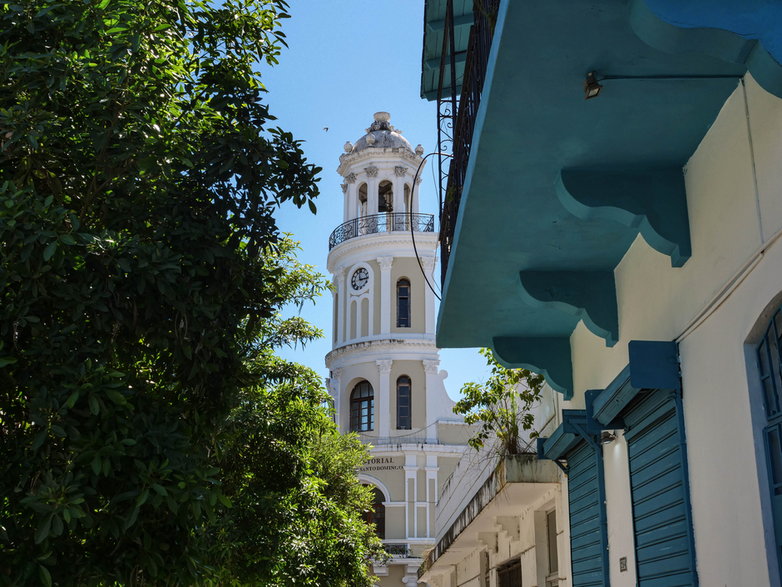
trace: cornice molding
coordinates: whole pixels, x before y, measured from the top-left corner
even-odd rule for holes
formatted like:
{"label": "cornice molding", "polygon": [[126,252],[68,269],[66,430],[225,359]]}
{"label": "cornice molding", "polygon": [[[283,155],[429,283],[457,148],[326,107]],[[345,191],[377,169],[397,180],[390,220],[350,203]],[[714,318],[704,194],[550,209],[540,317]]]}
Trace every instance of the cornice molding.
{"label": "cornice molding", "polygon": [[[334,369],[341,365],[341,360],[360,354],[387,354],[407,351],[416,354],[430,354],[438,356],[438,351],[434,341],[434,336],[417,339],[390,338],[357,342],[347,344],[332,350],[326,355],[325,360],[327,366],[334,362],[335,366],[329,368]],[[367,361],[376,360],[371,357],[367,357]],[[421,360],[433,360],[427,358],[421,357]]]}
{"label": "cornice molding", "polygon": [[[408,250],[412,253],[413,249],[409,232],[403,231],[371,234],[356,237],[343,242],[336,246],[329,252],[327,260],[327,268],[329,272],[334,273],[334,267],[338,266],[340,260],[355,252],[366,250],[370,253],[366,257],[375,259],[379,256],[386,256],[382,253],[388,252],[392,257],[397,252]],[[415,232],[416,244],[422,256],[422,260],[428,257],[433,259],[438,239],[438,232]],[[426,255],[427,251],[426,246],[430,247],[431,255]]]}
{"label": "cornice molding", "polygon": [[344,177],[348,170],[367,161],[378,162],[382,161],[387,162],[401,161],[406,162],[416,169],[421,161],[421,157],[411,152],[404,148],[381,148],[373,147],[370,149],[366,149],[353,153],[341,155],[337,172]]}

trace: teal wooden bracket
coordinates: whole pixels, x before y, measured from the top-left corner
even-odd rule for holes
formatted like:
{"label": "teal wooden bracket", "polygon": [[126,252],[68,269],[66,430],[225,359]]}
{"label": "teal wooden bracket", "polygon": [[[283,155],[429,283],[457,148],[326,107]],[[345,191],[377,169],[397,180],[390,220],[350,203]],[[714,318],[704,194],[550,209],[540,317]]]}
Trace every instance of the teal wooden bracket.
{"label": "teal wooden bracket", "polygon": [[680,390],[680,369],[677,343],[667,341],[645,341],[633,340],[628,343],[630,378],[631,385],[636,388],[653,389],[665,389]]}
{"label": "teal wooden bracket", "polygon": [[525,368],[543,375],[551,387],[564,395],[565,399],[571,399],[573,394],[572,366],[570,340],[566,337],[495,337],[492,342],[492,348],[495,356],[500,363],[509,368]]}
{"label": "teal wooden bracket", "polygon": [[533,307],[551,307],[582,320],[588,329],[596,335],[605,339],[607,346],[611,347],[615,345],[619,337],[618,318],[615,283],[613,271],[520,271],[522,296],[527,304]]}
{"label": "teal wooden bracket", "polygon": [[539,437],[537,440],[537,456],[539,460],[551,460],[563,472],[565,476],[568,476],[569,469],[566,460],[559,458],[550,458],[546,456],[546,442],[550,439],[546,437]]}
{"label": "teal wooden bracket", "polygon": [[673,342],[661,341],[630,341],[628,347],[630,362],[604,390],[591,390],[586,392],[587,411],[593,419],[609,429],[624,427],[620,417],[625,407],[643,390],[654,389],[673,390],[676,394],[680,389],[680,380],[677,345]]}
{"label": "teal wooden bracket", "polygon": [[563,169],[560,173],[556,191],[561,203],[572,214],[581,219],[598,219],[614,221],[639,231],[649,245],[659,252],[670,256],[673,267],[682,267],[691,255],[691,247],[684,178],[681,168],[675,167],[651,168],[644,167],[635,169],[597,169],[593,168],[577,169]]}
{"label": "teal wooden bracket", "polygon": [[[629,8],[629,22],[636,35],[648,45],[668,53],[697,54],[711,55],[727,62],[744,65],[765,90],[782,98],[782,57],[778,40],[782,27],[778,2],[748,2],[744,0],[723,0],[712,2],[682,2],[678,0],[631,0]],[[776,58],[770,53],[769,48],[774,48],[777,54]]]}

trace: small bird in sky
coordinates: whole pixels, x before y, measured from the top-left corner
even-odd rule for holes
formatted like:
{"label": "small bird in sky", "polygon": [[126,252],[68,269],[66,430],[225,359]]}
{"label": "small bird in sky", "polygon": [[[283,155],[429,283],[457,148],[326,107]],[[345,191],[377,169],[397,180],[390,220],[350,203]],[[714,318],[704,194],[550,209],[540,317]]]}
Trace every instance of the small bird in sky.
{"label": "small bird in sky", "polygon": [[329,127],[323,127],[323,129],[326,133],[327,131],[328,133]]}

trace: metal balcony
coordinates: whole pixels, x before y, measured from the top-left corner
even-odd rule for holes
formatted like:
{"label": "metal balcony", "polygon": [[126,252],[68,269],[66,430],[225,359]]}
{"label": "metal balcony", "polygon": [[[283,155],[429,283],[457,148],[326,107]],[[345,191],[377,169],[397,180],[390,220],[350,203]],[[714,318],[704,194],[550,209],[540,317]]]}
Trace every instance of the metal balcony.
{"label": "metal balcony", "polygon": [[359,217],[348,221],[337,227],[329,237],[329,250],[342,243],[353,238],[370,234],[410,231],[419,232],[434,232],[434,216],[430,214],[385,213]]}
{"label": "metal balcony", "polygon": [[446,1],[440,58],[439,80],[436,97],[437,101],[440,205],[441,281],[444,282],[453,241],[458,211],[471,148],[476,117],[483,87],[499,4],[499,0],[486,0],[474,3],[473,24],[470,31],[462,78],[458,79],[456,62],[460,55],[455,42],[455,24],[453,0]]}

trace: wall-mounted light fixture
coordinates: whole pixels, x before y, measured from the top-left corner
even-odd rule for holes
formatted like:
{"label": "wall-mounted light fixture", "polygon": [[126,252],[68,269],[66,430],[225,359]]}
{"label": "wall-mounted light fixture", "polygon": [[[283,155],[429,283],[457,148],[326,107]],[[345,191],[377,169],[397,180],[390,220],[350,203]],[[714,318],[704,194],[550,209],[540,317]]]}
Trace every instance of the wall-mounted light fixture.
{"label": "wall-mounted light fixture", "polygon": [[596,71],[591,71],[586,74],[584,85],[584,97],[588,100],[599,96],[603,87],[599,82],[603,81],[620,80],[646,80],[650,81],[669,80],[688,80],[711,79],[741,79],[745,76],[737,74],[717,75],[650,75],[646,76],[636,75],[606,75],[598,77]]}
{"label": "wall-mounted light fixture", "polygon": [[598,96],[603,86],[599,84],[597,80],[594,72],[588,72],[584,84],[584,91],[585,99],[589,99],[594,98]]}
{"label": "wall-mounted light fixture", "polygon": [[608,444],[617,439],[617,435],[611,431],[607,430],[602,430],[600,438],[600,444]]}

